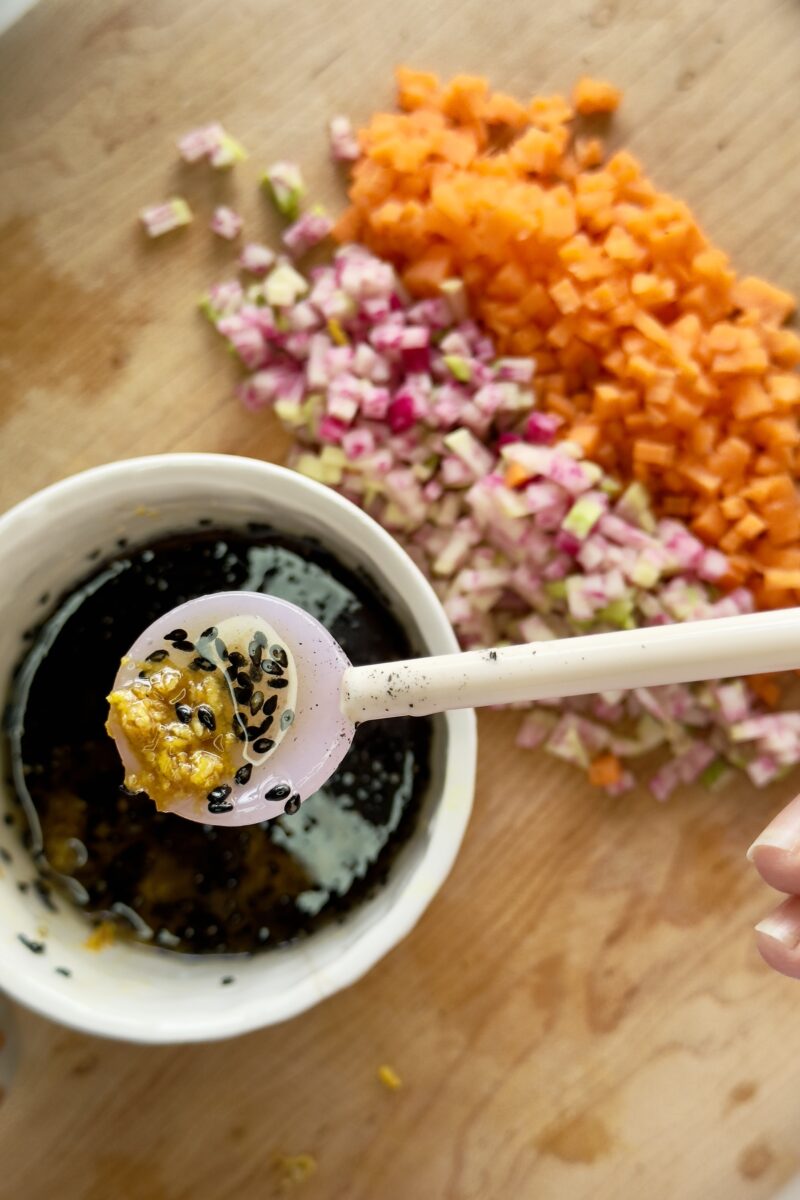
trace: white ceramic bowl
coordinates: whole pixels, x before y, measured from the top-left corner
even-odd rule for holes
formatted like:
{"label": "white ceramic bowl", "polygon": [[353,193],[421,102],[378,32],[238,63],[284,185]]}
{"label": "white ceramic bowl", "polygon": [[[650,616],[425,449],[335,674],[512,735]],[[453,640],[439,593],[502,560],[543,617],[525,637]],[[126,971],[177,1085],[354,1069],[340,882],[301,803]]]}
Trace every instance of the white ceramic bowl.
{"label": "white ceramic bowl", "polygon": [[[51,1019],[96,1034],[154,1044],[228,1037],[290,1018],[358,979],[412,929],[448,875],[463,836],[472,803],[476,749],[475,718],[470,710],[436,718],[431,782],[416,831],[396,859],[387,884],[339,925],[332,924],[294,946],[235,962],[216,957],[187,958],[136,945],[116,944],[100,952],[85,949],[86,922],[60,900],[56,915],[46,910],[32,888],[22,894],[16,884],[35,875],[12,829],[0,823],[0,845],[14,861],[0,865],[0,989]],[[274,465],[234,456],[187,454],[125,460],[76,475],[38,493],[0,517],[0,664],[0,691],[5,695],[10,671],[20,655],[22,632],[48,610],[44,595],[58,596],[89,570],[88,555],[113,553],[119,536],[139,543],[160,534],[195,527],[201,518],[234,525],[252,521],[268,522],[287,532],[316,535],[347,565],[366,568],[422,653],[448,653],[457,648],[453,632],[431,587],[410,559],[373,520],[328,489]],[[44,953],[34,954],[20,942],[18,933],[45,944]],[[221,988],[220,978],[233,972],[235,984]],[[0,809],[9,807],[8,788],[3,784]]]}

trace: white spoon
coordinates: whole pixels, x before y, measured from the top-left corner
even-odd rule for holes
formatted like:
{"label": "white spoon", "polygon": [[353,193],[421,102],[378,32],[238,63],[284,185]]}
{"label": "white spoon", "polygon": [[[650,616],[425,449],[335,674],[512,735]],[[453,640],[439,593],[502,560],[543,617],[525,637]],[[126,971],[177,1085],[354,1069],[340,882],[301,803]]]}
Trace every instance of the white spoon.
{"label": "white spoon", "polygon": [[[237,743],[233,774],[209,794],[177,790],[169,810],[202,823],[243,826],[294,811],[330,777],[345,756],[359,722],[402,716],[420,716],[455,709],[745,675],[800,667],[800,608],[570,638],[359,667],[352,666],[339,645],[317,620],[294,605],[261,593],[229,592],[204,596],[175,608],[152,624],[135,643],[117,674],[115,690],[131,688],[147,655],[167,650],[171,660],[186,669],[198,659],[197,639],[212,626],[229,638],[219,649],[216,637],[201,643],[207,673],[236,674],[222,653],[236,644],[248,648],[257,637],[265,655],[285,651],[287,685],[277,689],[291,698],[290,719],[279,720],[276,708],[271,727],[255,736],[266,717],[251,714],[251,704],[233,700],[248,728],[251,740]],[[109,724],[127,771],[136,770],[139,759],[113,716]],[[266,695],[275,692],[260,676],[252,685]],[[182,651],[166,636],[185,631]],[[249,659],[248,672],[258,675]]]}

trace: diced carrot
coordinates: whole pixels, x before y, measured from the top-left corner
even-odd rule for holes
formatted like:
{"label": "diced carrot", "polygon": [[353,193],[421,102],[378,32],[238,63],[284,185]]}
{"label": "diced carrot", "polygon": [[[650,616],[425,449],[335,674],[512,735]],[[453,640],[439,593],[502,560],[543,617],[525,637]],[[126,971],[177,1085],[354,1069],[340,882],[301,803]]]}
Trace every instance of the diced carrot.
{"label": "diced carrot", "polygon": [[713,544],[718,543],[728,527],[728,523],[722,513],[719,504],[704,504],[702,510],[691,522],[691,528],[698,536]]}
{"label": "diced carrot", "polygon": [[600,439],[600,431],[595,422],[579,422],[572,426],[569,435],[570,439],[580,445],[587,457],[593,457],[596,453]]}
{"label": "diced carrot", "polygon": [[598,166],[602,163],[604,156],[604,147],[602,141],[596,138],[585,139],[577,138],[575,144],[575,152],[579,166],[584,169]]}
{"label": "diced carrot", "polygon": [[414,70],[401,66],[396,69],[395,73],[398,89],[398,100],[401,107],[407,110],[411,110],[429,105],[437,100],[439,93],[439,81],[436,75],[426,72]]}
{"label": "diced carrot", "polygon": [[642,462],[663,467],[669,466],[673,463],[675,456],[675,446],[643,438],[639,438],[634,441],[633,448],[634,461],[638,460]]}
{"label": "diced carrot", "polygon": [[715,495],[719,490],[721,482],[719,476],[697,464],[679,464],[679,469],[685,478],[695,485],[698,490],[710,496]]}
{"label": "diced carrot", "polygon": [[576,84],[573,90],[572,99],[577,111],[583,115],[588,115],[598,113],[611,113],[618,107],[621,99],[622,93],[610,83],[588,77],[582,77]]}
{"label": "diced carrot", "polygon": [[791,569],[769,568],[764,573],[764,579],[766,584],[773,587],[791,589],[800,589],[800,569]]}
{"label": "diced carrot", "polygon": [[767,527],[765,521],[754,513],[750,512],[743,515],[739,520],[734,527],[736,532],[743,542],[751,541],[760,535]]}
{"label": "diced carrot", "polygon": [[418,293],[432,295],[438,293],[443,282],[453,274],[451,255],[446,248],[432,247],[426,255],[408,266],[403,273],[404,282],[408,288]]}
{"label": "diced carrot", "polygon": [[520,487],[527,483],[531,476],[528,470],[520,464],[516,462],[510,462],[506,468],[503,479],[505,486],[512,489]]}
{"label": "diced carrot", "polygon": [[745,682],[753,693],[768,707],[773,709],[777,707],[781,698],[781,690],[775,680],[768,675],[754,675],[746,678]]}
{"label": "diced carrot", "polygon": [[740,495],[733,495],[722,501],[719,506],[724,517],[729,521],[735,521],[746,515],[749,510],[747,503]]}
{"label": "diced carrot", "polygon": [[753,310],[764,320],[780,325],[792,314],[796,306],[795,298],[790,294],[756,277],[744,277],[734,286],[732,298],[737,307],[747,310]]}
{"label": "diced carrot", "polygon": [[596,786],[607,787],[618,783],[622,774],[622,766],[620,760],[614,755],[609,753],[595,758],[589,767],[589,778],[591,783]]}

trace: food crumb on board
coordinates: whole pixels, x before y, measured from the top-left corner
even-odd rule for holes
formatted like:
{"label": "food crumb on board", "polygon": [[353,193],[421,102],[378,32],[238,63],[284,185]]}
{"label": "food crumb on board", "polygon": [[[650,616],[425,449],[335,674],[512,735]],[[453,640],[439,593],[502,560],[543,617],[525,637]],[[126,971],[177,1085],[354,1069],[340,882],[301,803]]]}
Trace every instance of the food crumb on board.
{"label": "food crumb on board", "polygon": [[379,1066],[378,1073],[378,1077],[380,1081],[387,1090],[396,1091],[400,1089],[402,1085],[402,1080],[393,1067],[387,1064]]}
{"label": "food crumb on board", "polygon": [[287,1191],[307,1181],[316,1173],[318,1164],[314,1156],[304,1153],[294,1155],[275,1155],[274,1166],[279,1185],[283,1191]]}

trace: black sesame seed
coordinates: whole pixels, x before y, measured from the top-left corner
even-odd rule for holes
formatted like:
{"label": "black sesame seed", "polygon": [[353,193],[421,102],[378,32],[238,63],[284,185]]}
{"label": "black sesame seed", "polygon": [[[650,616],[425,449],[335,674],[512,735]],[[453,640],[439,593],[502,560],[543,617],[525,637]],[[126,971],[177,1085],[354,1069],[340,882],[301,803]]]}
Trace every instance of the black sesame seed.
{"label": "black sesame seed", "polygon": [[65,967],[60,966],[55,968],[55,972],[64,977],[70,978],[72,975],[72,971]]}
{"label": "black sesame seed", "polygon": [[49,885],[43,880],[37,879],[33,881],[33,887],[44,906],[51,912],[59,912],[58,908],[53,899],[51,889]]}
{"label": "black sesame seed", "polygon": [[0,847],[0,860],[7,865],[11,865],[13,860],[11,855],[9,851],[4,847]]}
{"label": "black sesame seed", "polygon": [[239,768],[235,774],[235,780],[238,785],[243,786],[248,783],[252,774],[252,763],[245,763]]}
{"label": "black sesame seed", "polygon": [[184,640],[188,637],[186,630],[182,629],[176,629],[165,635],[165,641],[175,642]]}
{"label": "black sesame seed", "polygon": [[256,753],[264,754],[273,749],[275,744],[273,739],[262,737],[254,742],[253,747]]}
{"label": "black sesame seed", "polygon": [[235,981],[235,977],[231,976],[222,977],[220,981],[223,986],[233,984]]}
{"label": "black sesame seed", "polygon": [[38,955],[45,953],[45,946],[43,942],[36,941],[28,938],[21,933],[17,935],[20,942],[33,953]]}
{"label": "black sesame seed", "polygon": [[175,710],[176,716],[180,723],[187,724],[190,722],[192,715],[192,711],[191,707],[185,704],[179,703],[175,705]]}
{"label": "black sesame seed", "polygon": [[260,737],[262,730],[260,726],[248,726],[246,730],[246,738],[248,742],[255,742]]}
{"label": "black sesame seed", "polygon": [[275,661],[285,668],[288,666],[288,658],[285,649],[277,644],[270,647],[270,655],[274,661]]}
{"label": "black sesame seed", "polygon": [[168,653],[167,649],[158,649],[146,656],[145,662],[157,663],[162,662],[167,657]]}
{"label": "black sesame seed", "polygon": [[254,638],[249,644],[248,649],[248,654],[251,660],[259,664],[264,654],[264,643],[258,641]]}
{"label": "black sesame seed", "polygon": [[206,629],[202,632],[200,636],[201,640],[209,640],[216,637],[218,633],[217,627],[211,626]]}
{"label": "black sesame seed", "polygon": [[255,691],[250,698],[249,705],[251,715],[255,716],[264,701],[264,693],[260,691]]}
{"label": "black sesame seed", "polygon": [[17,887],[18,891],[22,894],[26,894],[29,889],[29,883],[26,881],[17,881]]}
{"label": "black sesame seed", "polygon": [[288,687],[289,680],[285,678],[281,678],[279,679],[272,679],[269,683],[269,687],[276,689],[282,689]]}
{"label": "black sesame seed", "polygon": [[291,725],[294,719],[294,712],[290,709],[286,709],[281,716],[280,721],[280,726],[283,731]]}
{"label": "black sesame seed", "polygon": [[267,644],[267,639],[265,635],[262,630],[255,630],[253,637],[253,641],[265,648]]}
{"label": "black sesame seed", "polygon": [[284,800],[291,795],[291,786],[285,783],[281,783],[270,788],[265,795],[265,799],[279,801]]}
{"label": "black sesame seed", "polygon": [[270,696],[265,700],[262,711],[265,715],[269,715],[273,714],[277,706],[278,700],[278,696]]}
{"label": "black sesame seed", "polygon": [[209,801],[208,806],[208,811],[214,814],[219,814],[229,812],[233,810],[233,804],[223,801]]}
{"label": "black sesame seed", "polygon": [[207,794],[207,799],[210,801],[224,800],[230,795],[232,790],[230,786],[223,784],[215,788]]}
{"label": "black sesame seed", "polygon": [[284,806],[284,810],[289,816],[295,813],[300,809],[301,802],[299,793],[294,793],[286,802]]}
{"label": "black sesame seed", "polygon": [[217,637],[215,641],[215,647],[218,654],[222,660],[227,660],[229,656],[227,648],[221,638]]}
{"label": "black sesame seed", "polygon": [[235,682],[237,678],[238,674],[238,666],[233,665],[226,668],[225,673],[227,677],[231,682]]}
{"label": "black sesame seed", "polygon": [[201,670],[207,672],[212,672],[217,669],[215,664],[210,660],[202,656],[198,656],[189,663],[189,670]]}
{"label": "black sesame seed", "polygon": [[190,653],[195,650],[195,644],[188,640],[178,640],[173,643],[174,650]]}
{"label": "black sesame seed", "polygon": [[243,718],[240,714],[236,714],[233,719],[232,724],[232,728],[233,732],[240,741],[246,741],[246,725]]}
{"label": "black sesame seed", "polygon": [[210,706],[204,704],[197,707],[197,716],[199,721],[203,727],[212,732],[216,730],[216,719],[213,711]]}
{"label": "black sesame seed", "polygon": [[233,690],[235,698],[239,704],[246,705],[248,704],[252,693],[252,683],[249,688],[241,687],[235,687]]}
{"label": "black sesame seed", "polygon": [[4,825],[11,827],[14,823],[14,816],[10,813],[6,813],[3,817]]}
{"label": "black sesame seed", "polygon": [[255,683],[259,682],[262,678],[263,672],[261,663],[253,661],[249,670],[249,678]]}
{"label": "black sesame seed", "polygon": [[246,659],[239,651],[234,651],[229,654],[229,662],[236,668],[245,667]]}
{"label": "black sesame seed", "polygon": [[149,678],[149,672],[145,670],[138,671],[138,678],[144,680]]}
{"label": "black sesame seed", "polygon": [[276,662],[269,660],[262,663],[261,666],[263,673],[271,677],[281,677],[284,673],[283,668]]}

